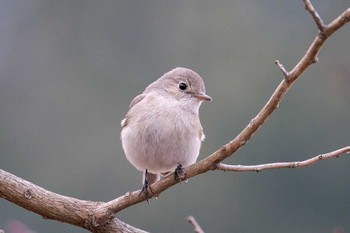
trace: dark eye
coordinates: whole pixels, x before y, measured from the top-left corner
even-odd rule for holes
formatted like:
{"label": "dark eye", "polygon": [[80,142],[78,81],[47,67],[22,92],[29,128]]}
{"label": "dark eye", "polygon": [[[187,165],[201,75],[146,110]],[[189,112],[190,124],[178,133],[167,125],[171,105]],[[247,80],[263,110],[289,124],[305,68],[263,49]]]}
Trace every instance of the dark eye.
{"label": "dark eye", "polygon": [[186,90],[187,88],[187,84],[183,82],[179,83],[179,88],[182,90]]}

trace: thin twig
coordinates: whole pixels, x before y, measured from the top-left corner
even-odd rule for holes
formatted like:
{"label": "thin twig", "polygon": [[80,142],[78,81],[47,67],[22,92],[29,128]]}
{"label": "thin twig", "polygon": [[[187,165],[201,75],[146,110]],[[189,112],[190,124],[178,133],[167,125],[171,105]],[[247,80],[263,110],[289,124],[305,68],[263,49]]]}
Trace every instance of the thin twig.
{"label": "thin twig", "polygon": [[276,60],[275,63],[281,71],[285,77],[286,81],[290,80],[289,79],[289,72],[284,68],[283,64],[280,63],[279,60]]}
{"label": "thin twig", "polygon": [[254,165],[230,165],[221,163],[217,164],[216,170],[221,170],[226,171],[241,172],[253,172],[251,171],[259,172],[265,170],[273,169],[290,168],[300,168],[310,166],[322,160],[330,159],[333,158],[337,158],[345,154],[349,154],[350,152],[350,146],[349,146],[327,153],[318,155],[309,159],[301,161],[289,162],[280,162],[264,164]]}
{"label": "thin twig", "polygon": [[204,232],[198,223],[193,216],[189,216],[188,218],[187,216],[187,220],[194,228],[194,232],[197,233],[204,233]]}
{"label": "thin twig", "polygon": [[[323,30],[327,30],[319,33],[316,37],[305,54],[298,63],[289,73],[289,80],[291,84],[298,79],[303,72],[312,64],[317,62],[318,60],[317,56],[319,52],[328,38],[335,32],[346,24],[350,21],[350,7],[325,27]],[[309,0],[304,3],[308,6]],[[321,18],[317,14],[317,16],[321,21],[322,22]],[[313,8],[311,4],[311,10]]]}
{"label": "thin twig", "polygon": [[309,0],[303,0],[305,5],[305,9],[310,13],[318,28],[321,33],[325,32],[326,27],[321,18],[318,14]]}

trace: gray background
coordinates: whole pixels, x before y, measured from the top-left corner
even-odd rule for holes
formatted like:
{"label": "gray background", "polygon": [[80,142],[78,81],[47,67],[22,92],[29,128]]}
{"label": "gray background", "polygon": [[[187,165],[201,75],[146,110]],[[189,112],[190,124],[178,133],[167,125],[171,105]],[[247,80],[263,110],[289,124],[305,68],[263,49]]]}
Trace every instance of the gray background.
{"label": "gray background", "polygon": [[[301,1],[222,0],[170,1],[82,1],[0,1],[0,168],[57,193],[87,200],[107,201],[141,187],[141,174],[132,167],[125,158],[120,141],[120,124],[132,99],[159,76],[177,66],[185,66],[197,71],[205,80],[207,92],[214,100],[201,106],[201,119],[207,136],[199,158],[203,158],[237,135],[262,107],[283,77],[274,62],[277,58],[290,70],[304,53],[317,33],[317,29]],[[151,204],[141,203],[119,213],[117,217],[130,224],[152,232],[194,232],[185,219],[192,214],[207,232],[330,232],[338,226],[350,232],[350,158],[346,156],[338,159],[324,161],[308,168],[292,170],[285,169],[251,173],[210,172],[192,179],[186,185],[177,185],[163,193],[158,200],[151,200]],[[294,86],[278,109],[246,146],[225,162],[236,164],[255,164],[271,162],[301,160],[348,145],[350,140],[349,43],[350,30],[348,24],[329,40],[319,55],[319,63],[312,66]],[[14,221],[20,221],[36,232],[87,232],[76,227],[44,219],[0,198],[0,229],[13,233]],[[320,14],[327,23],[349,7],[349,0],[319,0],[313,3]]]}

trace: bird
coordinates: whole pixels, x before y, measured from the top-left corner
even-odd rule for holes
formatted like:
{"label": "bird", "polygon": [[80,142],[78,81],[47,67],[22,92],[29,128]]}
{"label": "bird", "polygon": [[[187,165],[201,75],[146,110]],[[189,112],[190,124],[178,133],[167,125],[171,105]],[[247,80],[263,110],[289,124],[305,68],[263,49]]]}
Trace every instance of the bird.
{"label": "bird", "polygon": [[135,168],[143,173],[142,181],[143,185],[140,194],[144,192],[148,203],[148,191],[153,192],[150,186],[160,179],[161,175],[169,174],[174,171],[175,176],[181,183],[181,175],[183,175],[183,168],[195,163],[199,155],[201,144],[205,137],[199,117],[199,109],[203,101],[211,101],[212,99],[205,91],[205,85],[202,79],[197,73],[190,69],[179,67],[171,70],[146,87],[142,94],[136,96],[132,101],[125,117],[121,122],[121,140],[123,149],[127,159]]}

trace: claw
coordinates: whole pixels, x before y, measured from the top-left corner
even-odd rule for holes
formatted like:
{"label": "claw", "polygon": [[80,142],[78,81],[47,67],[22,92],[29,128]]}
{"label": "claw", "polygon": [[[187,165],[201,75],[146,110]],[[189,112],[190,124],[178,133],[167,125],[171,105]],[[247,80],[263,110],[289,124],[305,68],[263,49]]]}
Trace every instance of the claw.
{"label": "claw", "polygon": [[150,203],[149,200],[149,191],[153,194],[154,194],[150,185],[149,186],[148,177],[148,170],[146,169],[145,171],[144,182],[143,186],[139,194],[139,196],[142,194],[144,194],[147,202],[148,204]]}
{"label": "claw", "polygon": [[185,177],[185,172],[181,164],[179,164],[176,168],[174,174],[174,176],[175,180],[179,181],[182,185],[182,182]]}

